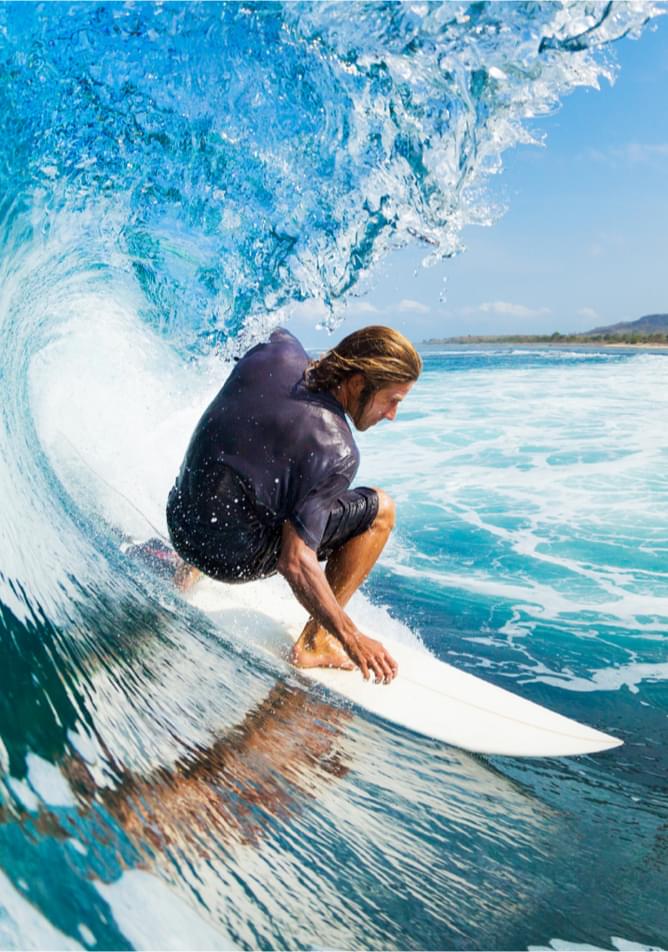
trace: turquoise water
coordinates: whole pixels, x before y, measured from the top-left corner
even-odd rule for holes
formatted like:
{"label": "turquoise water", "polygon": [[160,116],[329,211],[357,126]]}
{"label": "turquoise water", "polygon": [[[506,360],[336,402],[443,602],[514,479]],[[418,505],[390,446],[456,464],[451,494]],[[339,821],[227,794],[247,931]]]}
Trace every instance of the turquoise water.
{"label": "turquoise water", "polygon": [[[656,12],[652,4],[360,4],[352,21],[349,5],[9,4],[0,7],[1,340],[0,467],[0,945],[4,948],[460,948],[666,947],[668,661],[666,355],[655,352],[425,347],[425,372],[394,423],[360,435],[363,482],[384,486],[398,501],[398,529],[351,613],[368,632],[401,638],[515,692],[624,738],[624,747],[594,757],[533,761],[477,758],[388,726],[304,686],[287,667],[269,665],[248,648],[253,632],[230,612],[215,625],[122,555],[118,538],[164,531],[164,501],[195,420],[230,368],[226,358],[313,299],[325,300],[335,324],[339,305],[388,249],[421,238],[436,259],[456,251],[462,226],[496,214],[483,186],[507,147],[526,138],[525,118],[553,108],[562,95],[613,70],[614,39],[639,29]],[[258,591],[255,609],[270,623],[282,617],[286,591],[272,579]]]}
{"label": "turquoise water", "polygon": [[[143,518],[122,498],[139,478],[146,488],[142,508],[159,522],[161,492],[150,510],[151,479],[169,480],[160,461],[142,459],[129,477],[125,469],[135,432],[147,434],[171,392],[173,425],[153,438],[181,447],[202,396],[186,408],[178,386],[155,393],[164,371],[142,371],[156,405],[138,409],[131,395],[110,406],[105,389],[118,381],[97,376],[100,404],[91,412],[105,431],[115,417],[126,429],[122,464],[90,453],[86,464],[73,448],[81,416],[75,385],[49,389],[52,405],[41,415],[41,432],[64,481],[80,487],[79,502],[100,514],[87,525],[93,564],[72,566],[70,613],[55,624],[36,612],[21,620],[4,610],[6,796],[2,822],[4,943],[118,947],[306,947],[543,948],[558,940],[603,948],[664,946],[668,759],[664,742],[667,709],[666,436],[668,354],[624,353],[425,351],[425,372],[395,423],[360,435],[363,481],[385,486],[398,502],[398,530],[352,612],[364,629],[422,643],[438,656],[529,698],[624,738],[624,747],[594,757],[537,761],[477,758],[384,725],[331,699],[306,693],[287,669],[272,669],[244,648],[253,631],[214,629],[162,584],[128,566],[106,533],[108,523],[131,528]],[[283,593],[271,579],[260,592],[262,614],[279,616]],[[209,372],[188,370],[189,386],[210,387]],[[69,357],[64,343],[53,357],[60,370]]]}

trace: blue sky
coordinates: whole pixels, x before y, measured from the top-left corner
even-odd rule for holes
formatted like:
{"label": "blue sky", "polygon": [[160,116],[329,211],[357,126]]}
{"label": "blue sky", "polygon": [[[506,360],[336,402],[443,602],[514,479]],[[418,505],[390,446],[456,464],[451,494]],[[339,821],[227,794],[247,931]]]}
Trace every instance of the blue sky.
{"label": "blue sky", "polygon": [[[522,146],[504,154],[504,171],[491,182],[492,195],[506,202],[509,210],[492,228],[470,227],[464,231],[465,254],[426,270],[420,266],[423,248],[407,248],[389,257],[380,267],[371,291],[350,305],[342,332],[370,323],[390,323],[415,339],[462,334],[576,332],[657,312],[668,312],[668,107],[668,16],[657,18],[638,40],[625,39],[614,45],[620,69],[614,86],[604,80],[600,89],[579,89],[564,99],[562,108],[553,116],[532,120],[531,128],[546,132],[546,147]],[[290,324],[308,346],[327,347],[332,339],[314,329],[314,320],[300,317]],[[445,286],[446,301],[439,300]]]}

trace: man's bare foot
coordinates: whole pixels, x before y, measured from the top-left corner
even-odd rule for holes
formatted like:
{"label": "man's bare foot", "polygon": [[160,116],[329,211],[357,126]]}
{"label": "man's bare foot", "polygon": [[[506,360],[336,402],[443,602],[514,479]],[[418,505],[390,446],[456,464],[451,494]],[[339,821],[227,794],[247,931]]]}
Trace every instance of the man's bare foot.
{"label": "man's bare foot", "polygon": [[335,668],[346,670],[354,670],[356,666],[351,660],[338,639],[321,629],[308,640],[304,631],[293,647],[290,654],[290,662],[300,668],[310,668],[314,667]]}

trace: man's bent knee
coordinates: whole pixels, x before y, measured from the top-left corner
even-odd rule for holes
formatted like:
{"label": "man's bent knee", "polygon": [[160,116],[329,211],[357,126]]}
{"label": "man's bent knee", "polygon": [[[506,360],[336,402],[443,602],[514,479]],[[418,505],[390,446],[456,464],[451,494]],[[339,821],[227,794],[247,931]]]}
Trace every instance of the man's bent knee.
{"label": "man's bent knee", "polygon": [[393,529],[396,519],[396,507],[394,501],[384,490],[376,489],[379,501],[378,512],[372,526],[389,532]]}

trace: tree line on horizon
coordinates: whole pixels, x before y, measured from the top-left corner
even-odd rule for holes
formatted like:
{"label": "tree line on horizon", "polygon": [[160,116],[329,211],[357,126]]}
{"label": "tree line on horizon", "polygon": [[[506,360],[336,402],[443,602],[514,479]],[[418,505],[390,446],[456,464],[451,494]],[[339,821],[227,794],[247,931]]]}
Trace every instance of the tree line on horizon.
{"label": "tree line on horizon", "polygon": [[664,344],[668,345],[668,333],[659,332],[651,333],[632,332],[628,333],[582,334],[564,334],[556,331],[549,335],[533,335],[523,334],[501,335],[468,335],[443,338],[432,338],[424,341],[425,344],[463,343],[592,343]]}
{"label": "tree line on horizon", "polygon": [[521,334],[499,335],[462,335],[443,338],[433,338],[422,342],[426,344],[461,343],[556,343],[643,344],[668,344],[668,314],[664,313],[647,314],[633,322],[623,322],[603,327],[598,327],[586,332],[561,334],[558,330],[549,335]]}

